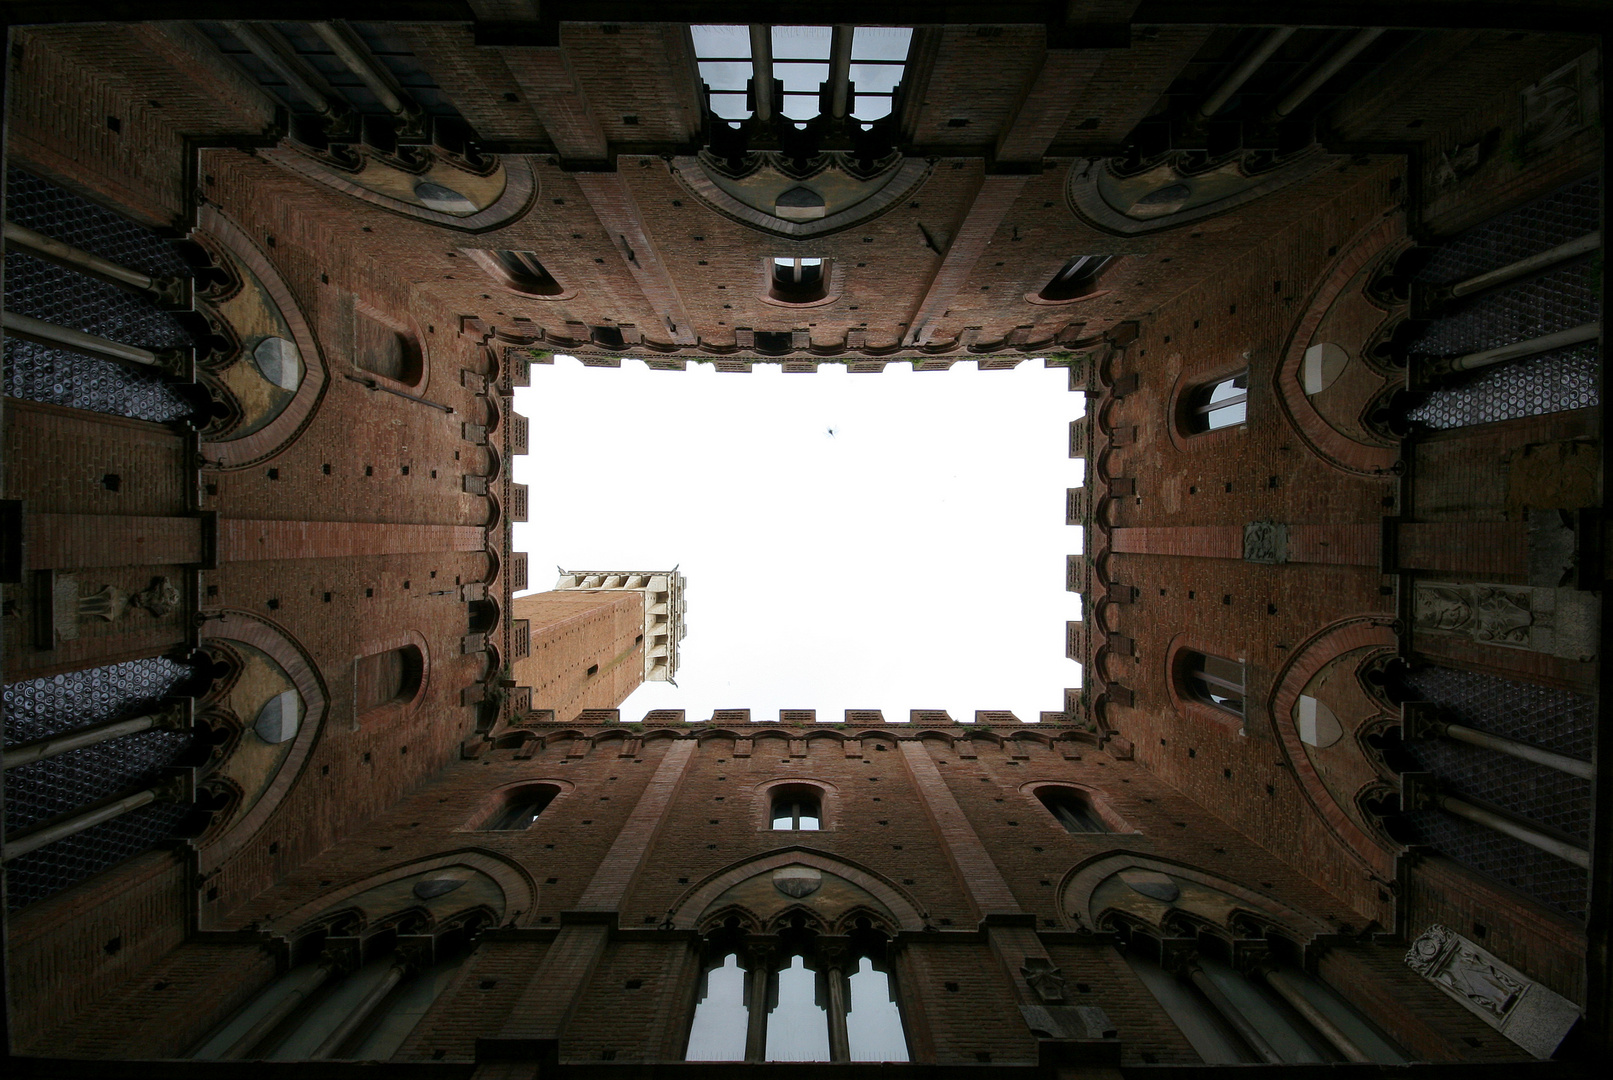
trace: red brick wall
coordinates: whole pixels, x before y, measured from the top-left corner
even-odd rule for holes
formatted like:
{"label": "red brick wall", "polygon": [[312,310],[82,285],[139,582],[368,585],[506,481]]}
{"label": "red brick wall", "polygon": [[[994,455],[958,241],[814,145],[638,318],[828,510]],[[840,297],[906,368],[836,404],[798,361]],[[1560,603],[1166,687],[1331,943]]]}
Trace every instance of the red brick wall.
{"label": "red brick wall", "polygon": [[554,709],[556,721],[571,722],[582,709],[616,709],[643,680],[644,596],[639,592],[580,592],[556,591],[517,597],[512,606],[513,618],[529,620],[529,656],[513,663],[516,684],[532,688],[531,705],[534,709]]}

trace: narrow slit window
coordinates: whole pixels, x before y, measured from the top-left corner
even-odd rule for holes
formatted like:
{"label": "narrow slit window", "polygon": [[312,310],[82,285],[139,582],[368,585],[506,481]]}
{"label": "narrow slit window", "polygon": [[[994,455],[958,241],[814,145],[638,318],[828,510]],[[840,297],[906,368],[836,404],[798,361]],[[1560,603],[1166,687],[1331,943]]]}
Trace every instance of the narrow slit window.
{"label": "narrow slit window", "polygon": [[1186,428],[1191,435],[1244,424],[1247,418],[1247,398],[1248,374],[1246,370],[1229,377],[1197,387],[1188,397],[1187,405]]}

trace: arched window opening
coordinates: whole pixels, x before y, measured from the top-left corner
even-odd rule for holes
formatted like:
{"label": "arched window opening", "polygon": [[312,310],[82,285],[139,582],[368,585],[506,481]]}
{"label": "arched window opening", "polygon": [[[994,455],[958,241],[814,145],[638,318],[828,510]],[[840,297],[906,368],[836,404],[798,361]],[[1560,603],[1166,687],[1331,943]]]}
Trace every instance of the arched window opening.
{"label": "arched window opening", "polygon": [[846,1018],[850,1057],[854,1061],[902,1062],[909,1059],[893,980],[884,966],[873,958],[865,955],[858,958],[856,970],[849,977],[849,1008]]}
{"label": "arched window opening", "polygon": [[786,965],[772,973],[770,977],[765,1056],[768,1061],[806,1062],[831,1060],[827,1000],[829,993],[825,973],[808,964],[805,957],[799,954],[789,958]]}
{"label": "arched window opening", "polygon": [[1188,434],[1199,434],[1246,423],[1248,374],[1246,370],[1214,382],[1201,385],[1193,389],[1185,398],[1185,428]]}
{"label": "arched window opening", "polygon": [[530,784],[515,789],[508,793],[499,807],[481,828],[486,831],[518,831],[526,829],[535,823],[559,792],[559,787],[542,784]]}
{"label": "arched window opening", "polygon": [[1240,718],[1244,715],[1244,668],[1242,663],[1202,653],[1184,650],[1179,656],[1179,689],[1182,694]]}
{"label": "arched window opening", "polygon": [[555,296],[563,292],[561,285],[545,268],[533,251],[501,250],[491,252],[492,268],[506,286],[518,292],[536,296]]}
{"label": "arched window opening", "polygon": [[798,913],[773,936],[749,940],[732,918],[707,939],[705,963],[685,1055],[689,1061],[872,1062],[906,1062],[909,1058],[899,999],[887,957],[889,938],[863,918],[846,937],[821,938]]}
{"label": "arched window opening", "polygon": [[1105,270],[1118,257],[1113,255],[1089,255],[1071,257],[1041,291],[1039,295],[1042,300],[1055,302],[1075,299],[1089,294],[1096,290],[1098,282]]}
{"label": "arched window opening", "polygon": [[360,658],[355,663],[354,676],[355,710],[360,713],[392,703],[411,701],[420,689],[424,668],[424,658],[419,648],[411,644]]}
{"label": "arched window opening", "polygon": [[355,315],[353,360],[359,368],[409,386],[419,386],[423,375],[423,356],[419,343],[412,335],[358,311]]}
{"label": "arched window opening", "polygon": [[498,603],[492,599],[472,600],[467,603],[467,633],[490,633],[498,626],[500,613]]}
{"label": "arched window opening", "polygon": [[742,966],[738,953],[729,952],[714,965],[708,965],[703,973],[685,1058],[691,1061],[744,1061],[746,1056],[747,1021],[746,990],[750,978],[748,970]]}
{"label": "arched window opening", "polygon": [[821,798],[815,790],[806,788],[786,788],[774,792],[772,802],[772,829],[776,831],[817,831],[821,829]]}
{"label": "arched window opening", "polygon": [[829,260],[817,257],[775,257],[769,260],[770,296],[780,303],[811,303],[824,298],[827,292]]}
{"label": "arched window opening", "polygon": [[1071,789],[1058,787],[1044,787],[1037,790],[1037,797],[1045,807],[1069,833],[1104,833],[1112,831],[1097,813],[1086,796]]}

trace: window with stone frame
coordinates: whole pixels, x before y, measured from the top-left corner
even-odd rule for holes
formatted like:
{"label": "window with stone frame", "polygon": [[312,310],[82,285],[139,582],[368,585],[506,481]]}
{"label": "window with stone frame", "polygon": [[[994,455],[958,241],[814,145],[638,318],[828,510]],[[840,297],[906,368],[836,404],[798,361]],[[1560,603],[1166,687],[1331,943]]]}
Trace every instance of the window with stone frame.
{"label": "window with stone frame", "polygon": [[824,298],[827,292],[830,260],[819,257],[774,257],[769,260],[769,297],[777,302],[802,304],[815,302]]}
{"label": "window with stone frame", "polygon": [[771,828],[775,831],[819,831],[822,827],[822,807],[820,793],[814,788],[802,786],[789,786],[775,789],[771,795]]}
{"label": "window with stone frame", "polygon": [[902,1014],[889,962],[887,937],[862,918],[849,935],[821,936],[797,916],[777,934],[748,936],[738,931],[734,921],[710,934],[685,1055],[688,1061],[816,1062],[906,1062],[909,1058]]}

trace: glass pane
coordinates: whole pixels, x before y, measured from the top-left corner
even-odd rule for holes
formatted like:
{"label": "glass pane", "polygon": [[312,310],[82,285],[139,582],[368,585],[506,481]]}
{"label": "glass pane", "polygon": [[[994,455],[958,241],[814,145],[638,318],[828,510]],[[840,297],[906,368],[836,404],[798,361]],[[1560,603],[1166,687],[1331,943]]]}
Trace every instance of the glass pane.
{"label": "glass pane", "polygon": [[706,974],[704,992],[696,1007],[685,1058],[694,1061],[743,1061],[745,1054],[748,1015],[744,1001],[745,970],[739,966],[737,955],[729,953],[721,966],[710,969]]}
{"label": "glass pane", "polygon": [[786,94],[780,107],[780,111],[787,117],[793,120],[811,120],[819,114],[819,96],[815,89],[811,94]]}
{"label": "glass pane", "polygon": [[775,1003],[768,1016],[765,1059],[769,1061],[830,1061],[827,1010],[820,1001],[817,973],[806,967],[802,956],[791,958],[790,966],[778,972]]}
{"label": "glass pane", "polygon": [[791,258],[781,257],[776,257],[772,260],[775,267],[787,269],[793,269],[795,260]]}
{"label": "glass pane", "polygon": [[854,31],[852,54],[852,60],[883,60],[906,61],[913,32],[911,28],[856,27]]}
{"label": "glass pane", "polygon": [[829,65],[825,63],[792,63],[775,63],[773,68],[775,78],[783,81],[786,93],[809,93],[817,96],[821,84],[829,78]]}
{"label": "glass pane", "polygon": [[713,93],[710,97],[711,109],[718,117],[729,120],[747,120],[751,114],[745,94]]}
{"label": "glass pane", "polygon": [[753,72],[752,64],[742,61],[703,61],[698,65],[701,77],[713,91],[735,91],[743,93]]}
{"label": "glass pane", "polygon": [[847,1018],[847,1029],[851,1060],[902,1062],[909,1060],[898,1006],[894,1000],[888,975],[876,969],[869,958],[863,957],[849,980],[850,990]]}
{"label": "glass pane", "polygon": [[803,807],[799,822],[798,829],[804,831],[818,831],[820,827],[820,820],[816,814],[815,808]]}
{"label": "glass pane", "polygon": [[1237,378],[1229,378],[1216,385],[1213,389],[1208,400],[1212,403],[1234,396],[1243,392],[1241,388],[1237,386]]}
{"label": "glass pane", "polygon": [[1207,414],[1206,422],[1208,430],[1213,430],[1244,423],[1246,418],[1246,402],[1240,402],[1236,404],[1214,410]]}
{"label": "glass pane", "polygon": [[812,59],[827,61],[830,54],[831,28],[827,26],[776,26],[772,26],[772,46],[775,60]]}
{"label": "glass pane", "polygon": [[690,29],[697,58],[714,57],[751,59],[749,28],[745,25],[692,25]]}
{"label": "glass pane", "polygon": [[853,114],[856,119],[864,121],[871,121],[881,119],[889,115],[892,108],[892,97],[885,95],[874,95],[858,93],[855,100]]}
{"label": "glass pane", "polygon": [[903,73],[903,68],[898,65],[865,64],[853,63],[850,67],[850,77],[858,93],[890,93],[900,81]]}
{"label": "glass pane", "polygon": [[772,821],[772,830],[789,830],[793,828],[794,817],[789,806],[780,806],[775,809]]}
{"label": "glass pane", "polygon": [[818,267],[822,265],[823,261],[821,258],[802,258],[799,260],[801,267]]}

